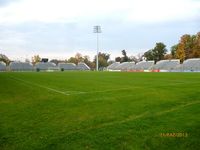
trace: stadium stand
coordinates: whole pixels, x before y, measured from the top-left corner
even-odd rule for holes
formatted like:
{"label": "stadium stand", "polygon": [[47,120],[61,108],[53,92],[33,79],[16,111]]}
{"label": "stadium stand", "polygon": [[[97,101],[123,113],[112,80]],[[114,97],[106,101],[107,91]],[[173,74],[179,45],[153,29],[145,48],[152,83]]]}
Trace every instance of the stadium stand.
{"label": "stadium stand", "polygon": [[107,70],[110,71],[136,71],[157,72],[185,72],[200,72],[200,58],[192,58],[194,59],[189,59],[184,61],[183,64],[180,64],[180,60],[178,59],[166,60],[162,60],[154,64],[154,61],[143,61],[139,62],[136,64],[133,62],[124,62],[120,64],[119,62],[115,62],[107,67]]}
{"label": "stadium stand", "polygon": [[132,69],[133,67],[134,69],[135,63],[133,62],[124,62],[115,67],[115,70],[128,71]]}
{"label": "stadium stand", "polygon": [[6,66],[5,63],[1,62],[0,63],[0,71],[5,71],[6,70]]}
{"label": "stadium stand", "polygon": [[107,67],[108,72],[109,71],[116,70],[116,68],[119,64],[120,66],[120,62],[115,62],[113,63]]}
{"label": "stadium stand", "polygon": [[173,59],[171,60],[162,60],[157,62],[152,68],[158,70],[164,70],[171,71],[176,70],[176,68],[180,63],[179,59]]}
{"label": "stadium stand", "polygon": [[137,70],[149,70],[153,67],[154,63],[154,61],[140,61],[142,62],[138,62],[135,66],[134,69]]}
{"label": "stadium stand", "polygon": [[33,70],[33,66],[29,63],[25,62],[11,62],[9,66],[11,71],[32,71]]}
{"label": "stadium stand", "polygon": [[116,65],[116,70],[125,70],[125,68],[127,68],[129,62],[122,62],[124,63],[120,63],[117,67]]}
{"label": "stadium stand", "polygon": [[192,59],[187,59],[187,60],[183,62],[181,69],[181,70],[188,71],[200,71],[200,58],[194,58]]}
{"label": "stadium stand", "polygon": [[183,72],[184,71],[183,68],[183,64],[178,64],[180,65],[177,65],[174,71],[177,72]]}
{"label": "stadium stand", "polygon": [[88,66],[84,63],[78,63],[77,68],[77,70],[90,70],[90,67]]}
{"label": "stadium stand", "polygon": [[76,70],[77,68],[75,64],[73,63],[59,63],[58,66],[60,69],[60,70],[64,71],[65,70]]}
{"label": "stadium stand", "polygon": [[39,71],[40,70],[58,70],[57,66],[53,63],[49,62],[40,62],[35,65],[35,69]]}
{"label": "stadium stand", "polygon": [[[132,71],[136,72],[140,71],[151,72],[200,72],[200,58],[192,58],[194,59],[189,59],[184,61],[181,65],[179,59],[167,60],[162,60],[158,62],[154,65],[154,61],[142,61],[135,64],[135,62],[124,62],[122,63],[116,62],[108,66],[106,70],[111,71]],[[59,63],[57,67],[55,63],[49,62],[41,62],[37,63],[34,68],[30,63],[22,62],[11,62],[9,66],[6,67],[5,63],[1,62],[0,63],[0,71],[4,71],[8,70],[15,71],[34,71],[32,70],[41,71],[57,71],[62,70],[60,71],[69,70],[90,70],[90,67],[88,66],[84,63],[78,63],[77,67],[74,63]]]}
{"label": "stadium stand", "polygon": [[135,62],[129,62],[127,66],[127,71],[129,71],[134,70],[135,66]]}

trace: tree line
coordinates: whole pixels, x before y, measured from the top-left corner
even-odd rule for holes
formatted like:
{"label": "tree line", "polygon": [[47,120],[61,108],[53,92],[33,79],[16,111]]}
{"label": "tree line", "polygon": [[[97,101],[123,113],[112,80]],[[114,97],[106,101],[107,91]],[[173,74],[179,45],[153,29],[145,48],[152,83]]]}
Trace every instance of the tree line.
{"label": "tree line", "polygon": [[[74,57],[69,57],[71,58],[63,60],[53,59],[49,61],[56,64],[61,63],[73,63],[77,65],[79,62],[83,62],[88,65],[91,69],[95,69],[96,67],[96,55],[92,61],[91,61],[89,56],[85,55],[84,56],[80,53],[76,53]],[[106,67],[114,61],[109,61],[110,59],[110,54],[105,53],[101,52],[100,51],[98,55],[99,65],[99,69],[104,69],[102,68]],[[32,63],[34,66],[37,63],[42,61],[42,59],[39,55],[35,55],[30,59],[32,60],[26,59],[25,62]],[[2,54],[0,54],[0,61],[4,62],[7,66],[12,62],[6,55]]]}
{"label": "tree line", "polygon": [[[86,64],[93,70],[96,68],[96,55],[92,61],[91,61],[89,56],[85,55],[84,56],[80,53],[76,53],[75,56],[71,57],[68,59],[63,60],[53,59],[49,61],[56,64],[61,63],[73,63],[77,65],[78,63],[83,62]],[[101,52],[99,52],[98,57],[99,65],[99,69],[103,69],[103,68],[108,66],[108,65],[112,63],[109,61],[110,57],[110,54],[105,53]],[[34,66],[37,62],[41,62],[41,59],[39,55],[36,55],[32,57],[32,63]]]}
{"label": "tree line", "polygon": [[[196,33],[198,34],[192,35],[186,34],[182,36],[181,37],[178,43],[172,46],[169,53],[167,53],[168,51],[165,44],[163,42],[159,42],[155,44],[155,47],[149,50],[142,54],[138,54],[137,56],[128,56],[126,50],[122,50],[121,53],[122,53],[122,57],[119,56],[115,58],[115,61],[110,60],[110,54],[99,52],[98,56],[99,64],[99,69],[102,69],[107,66],[114,62],[121,62],[119,63],[126,62],[134,62],[136,63],[143,60],[154,60],[155,62],[166,59],[180,59],[181,64],[184,60],[191,58],[200,58],[200,32]],[[84,56],[80,53],[76,53],[75,56],[65,60],[61,60],[53,59],[49,61],[52,62],[56,64],[61,63],[71,63],[78,64],[79,62],[83,62],[87,64],[91,69],[95,69],[96,65],[96,55],[92,61],[89,56],[85,55]],[[39,55],[34,55],[31,61],[27,59],[26,58],[26,62],[30,62],[34,65],[38,62],[42,61]],[[0,61],[2,61],[6,63],[8,66],[11,61],[6,55],[0,54]]]}
{"label": "tree line", "polygon": [[170,50],[170,52],[168,55],[167,52],[166,46],[164,43],[160,42],[161,43],[156,43],[155,47],[152,49],[151,49],[144,53],[144,58],[145,56],[146,60],[153,60],[156,62],[165,59],[180,59],[180,61],[182,64],[184,60],[191,58],[200,58],[200,32],[196,33],[198,34],[192,35],[186,34],[182,36],[181,37],[178,43],[172,46]]}

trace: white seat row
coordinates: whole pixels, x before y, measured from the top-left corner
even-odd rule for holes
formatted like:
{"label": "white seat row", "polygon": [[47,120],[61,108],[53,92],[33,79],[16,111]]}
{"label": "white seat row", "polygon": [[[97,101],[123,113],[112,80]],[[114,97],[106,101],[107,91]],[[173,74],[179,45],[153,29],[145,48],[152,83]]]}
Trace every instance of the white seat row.
{"label": "white seat row", "polygon": [[33,66],[29,63],[23,62],[11,62],[9,66],[10,70],[15,71],[29,71],[33,70]]}
{"label": "white seat row", "polygon": [[183,62],[182,67],[183,70],[188,71],[200,71],[200,58],[195,58],[197,59],[189,59]]}
{"label": "white seat row", "polygon": [[197,59],[189,59],[184,61],[183,64],[180,64],[180,60],[179,59],[165,60],[158,61],[155,65],[154,62],[155,61],[142,61],[135,64],[134,62],[124,62],[122,63],[116,62],[112,64],[107,67],[107,70],[116,70],[127,71],[136,70],[134,71],[141,70],[158,70],[175,71],[200,71],[200,58],[195,58]]}
{"label": "white seat row", "polygon": [[177,65],[181,64],[180,63],[180,60],[178,59],[174,59],[170,60],[162,60],[156,63],[153,67],[153,69],[164,70],[176,70]]}
{"label": "white seat row", "polygon": [[147,70],[152,68],[154,64],[154,61],[142,61],[140,62],[139,62],[136,64],[134,69],[137,70]]}
{"label": "white seat row", "polygon": [[2,62],[0,62],[0,71],[5,71],[6,69],[6,64]]}
{"label": "white seat row", "polygon": [[56,64],[49,62],[39,62],[38,64],[37,62],[35,66],[36,70],[49,70],[51,68],[55,68],[56,66]]}
{"label": "white seat row", "polygon": [[[90,70],[90,67],[88,66],[84,63],[78,63],[78,65],[76,65],[73,63],[59,63],[57,67],[56,64],[55,64],[51,62],[44,62],[46,63],[42,62],[36,63],[34,67],[32,64],[24,62],[11,62],[9,66],[8,65],[9,70],[14,71],[27,71],[38,70],[36,71],[45,70],[63,70],[61,71],[68,70]],[[6,65],[2,62],[0,62],[0,71],[5,71],[6,69]]]}

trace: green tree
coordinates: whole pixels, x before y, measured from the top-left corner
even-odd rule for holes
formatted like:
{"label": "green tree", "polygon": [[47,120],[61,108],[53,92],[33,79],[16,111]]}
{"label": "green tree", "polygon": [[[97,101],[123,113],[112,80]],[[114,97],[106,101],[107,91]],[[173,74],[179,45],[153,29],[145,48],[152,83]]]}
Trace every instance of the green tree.
{"label": "green tree", "polygon": [[121,57],[116,57],[115,60],[117,62],[121,62],[122,61]]}
{"label": "green tree", "polygon": [[165,60],[169,60],[173,59],[173,58],[172,54],[165,54],[164,58]]}
{"label": "green tree", "polygon": [[41,61],[41,59],[39,55],[34,55],[32,58],[32,64],[35,65],[37,63]]}
{"label": "green tree", "polygon": [[81,53],[76,53],[75,57],[78,63],[81,62],[85,61],[84,60],[84,59]]}
{"label": "green tree", "polygon": [[122,62],[128,62],[129,60],[129,56],[128,58],[127,54],[125,50],[122,50],[122,55],[123,55],[121,63]]}
{"label": "green tree", "polygon": [[83,55],[83,60],[84,58],[83,62],[89,66],[91,70],[94,70],[95,68],[95,63],[90,61],[90,60],[89,56],[85,55],[84,57]]}
{"label": "green tree", "polygon": [[155,62],[159,61],[164,59],[164,56],[167,52],[166,45],[164,43],[160,42],[158,43],[156,43],[156,45],[153,50],[152,50]]}
{"label": "green tree", "polygon": [[133,62],[138,63],[140,60],[140,58],[138,58],[135,56],[130,56],[129,59],[132,63]]}
{"label": "green tree", "polygon": [[[110,54],[104,53],[99,52],[98,56],[99,68],[107,67],[109,65],[108,63],[109,57],[110,59]],[[96,55],[93,62],[96,63]]]}
{"label": "green tree", "polygon": [[152,49],[151,49],[144,53],[144,58],[145,56],[146,60],[154,60],[156,62],[164,59],[164,57],[167,52],[166,45],[164,43],[160,42],[158,43],[156,43],[155,47]]}
{"label": "green tree", "polygon": [[69,63],[73,63],[77,65],[78,63],[83,62],[84,62],[84,59],[81,53],[76,53],[74,57],[70,57],[67,61]]}
{"label": "green tree", "polygon": [[172,58],[176,58],[176,53],[178,48],[178,44],[174,45],[171,47],[171,52]]}
{"label": "green tree", "polygon": [[10,60],[6,55],[2,54],[0,54],[0,61],[4,62],[7,66],[8,64],[9,66]]}
{"label": "green tree", "polygon": [[145,57],[147,61],[152,60],[154,60],[154,55],[152,50],[153,49],[149,50],[148,51],[144,53],[144,57]]}
{"label": "green tree", "polygon": [[77,65],[78,64],[78,60],[74,57],[70,57],[67,61],[67,63],[73,63]]}
{"label": "green tree", "polygon": [[90,60],[89,56],[85,55],[86,56],[82,56],[82,54],[78,53],[76,53],[75,57],[71,57],[67,60],[65,61],[68,63],[73,63],[77,65],[79,62],[83,62],[89,66],[93,71],[95,67],[95,63],[91,61]]}

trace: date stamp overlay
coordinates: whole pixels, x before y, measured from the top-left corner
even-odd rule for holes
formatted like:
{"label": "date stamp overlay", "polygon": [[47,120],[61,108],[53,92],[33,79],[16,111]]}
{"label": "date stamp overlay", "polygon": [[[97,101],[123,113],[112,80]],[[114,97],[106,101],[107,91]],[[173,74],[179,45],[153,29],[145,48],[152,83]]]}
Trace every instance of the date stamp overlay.
{"label": "date stamp overlay", "polygon": [[160,137],[173,137],[171,138],[175,137],[182,138],[186,138],[190,135],[186,132],[168,132],[164,133],[160,133]]}

